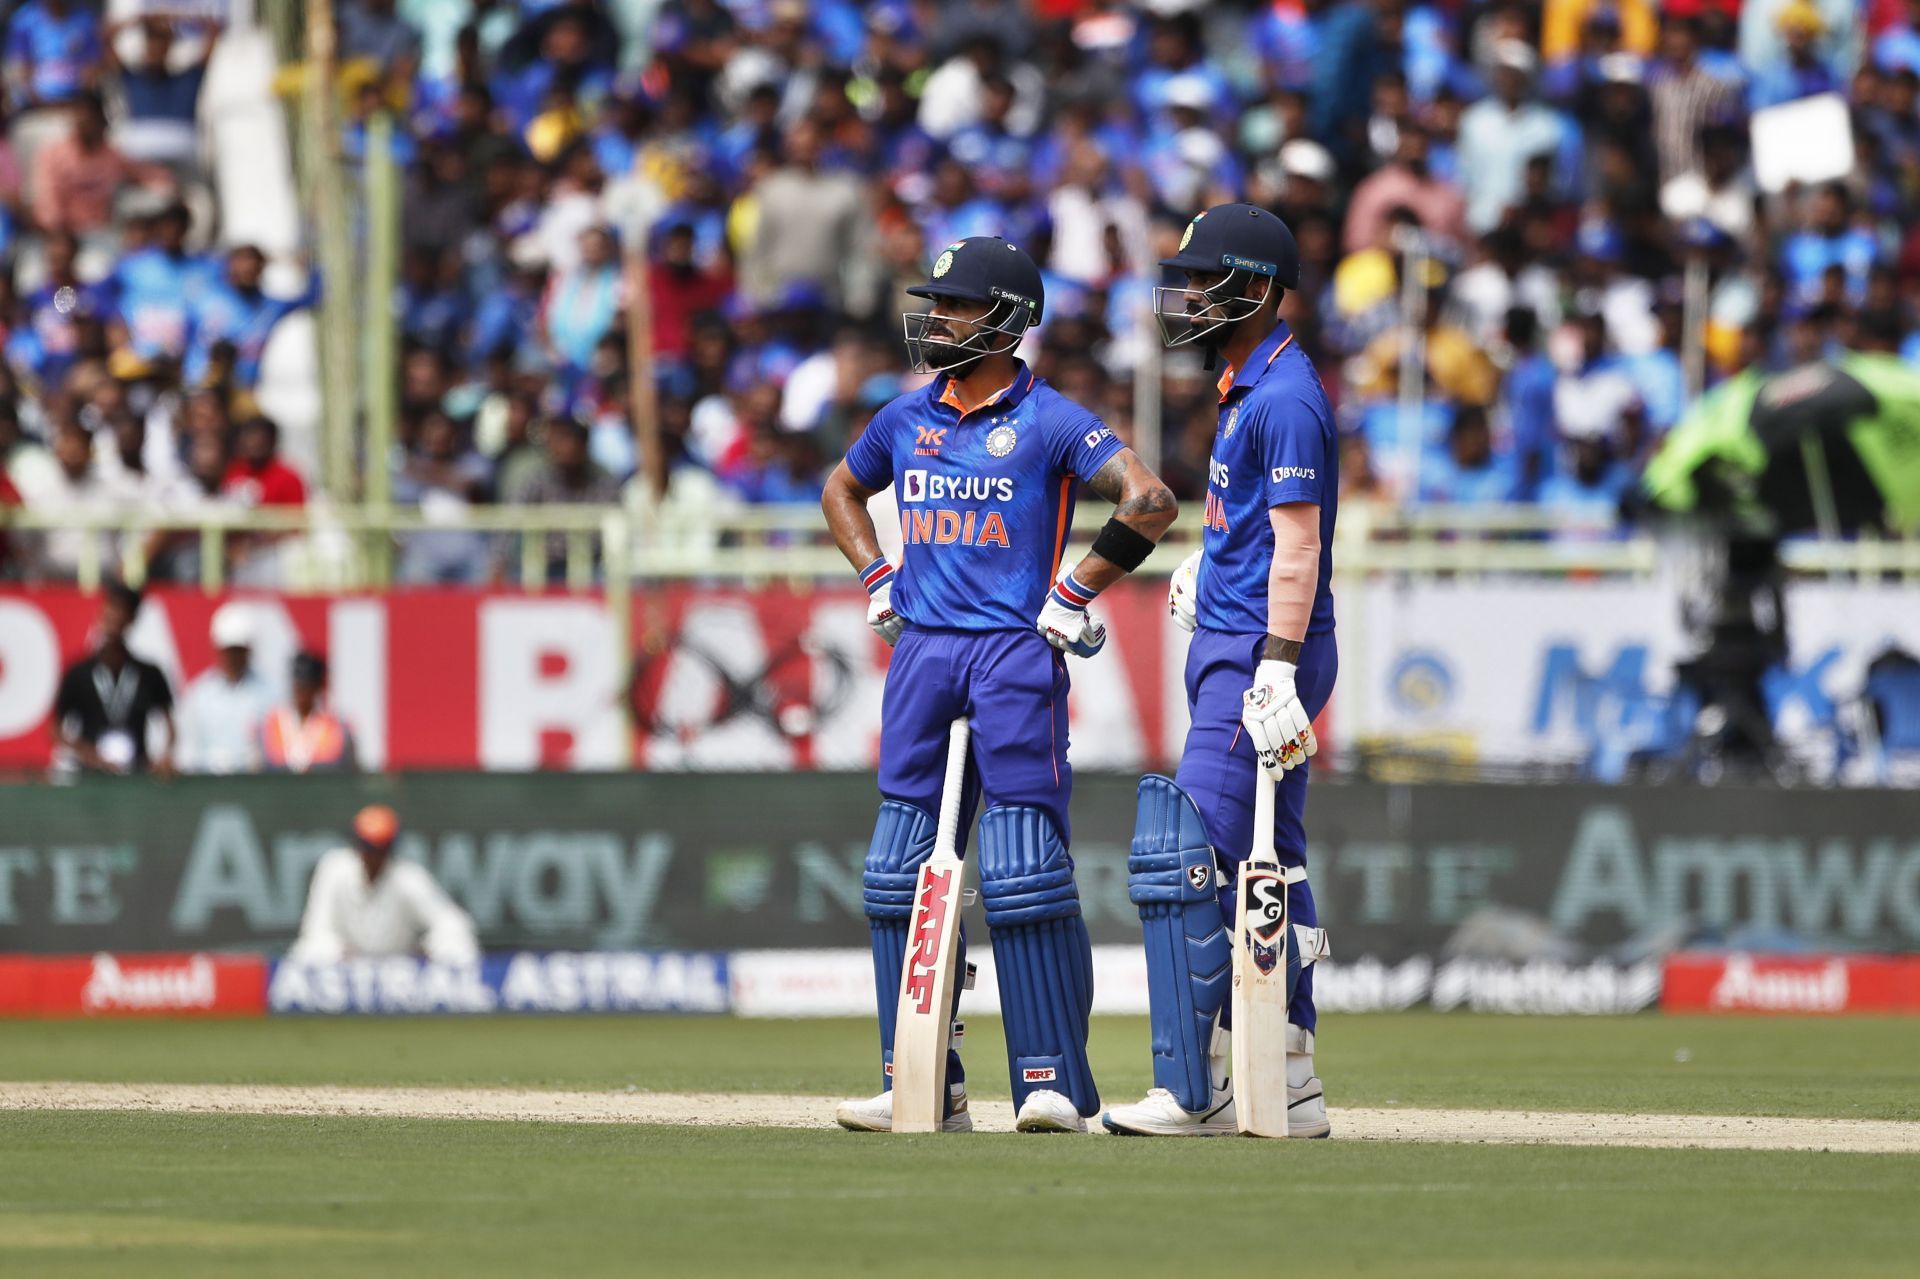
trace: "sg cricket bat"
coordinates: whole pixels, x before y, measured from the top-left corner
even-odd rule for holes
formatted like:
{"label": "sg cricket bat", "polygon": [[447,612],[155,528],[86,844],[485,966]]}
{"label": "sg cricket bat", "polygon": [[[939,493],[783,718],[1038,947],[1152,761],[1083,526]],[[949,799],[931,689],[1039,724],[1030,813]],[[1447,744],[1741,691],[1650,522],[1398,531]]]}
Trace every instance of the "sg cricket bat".
{"label": "sg cricket bat", "polygon": [[940,1130],[946,1096],[945,1072],[953,1012],[965,866],[958,854],[958,832],[969,741],[969,723],[963,718],[953,720],[934,848],[928,861],[919,869],[902,972],[892,1060],[892,1132],[935,1132]]}
{"label": "sg cricket bat", "polygon": [[1284,1138],[1289,1130],[1285,1045],[1288,1017],[1286,945],[1289,926],[1286,879],[1274,851],[1274,781],[1257,765],[1253,833],[1248,857],[1241,866],[1237,887],[1232,964],[1232,1074],[1238,1131],[1243,1135]]}

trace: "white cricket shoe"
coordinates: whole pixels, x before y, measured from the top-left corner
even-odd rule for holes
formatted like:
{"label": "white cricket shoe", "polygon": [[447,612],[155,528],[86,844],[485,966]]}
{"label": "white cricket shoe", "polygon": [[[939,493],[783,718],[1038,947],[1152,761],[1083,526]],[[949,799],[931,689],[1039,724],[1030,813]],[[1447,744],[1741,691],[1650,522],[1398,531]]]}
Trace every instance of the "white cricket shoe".
{"label": "white cricket shoe", "polygon": [[1218,1136],[1235,1134],[1236,1128],[1231,1091],[1215,1095],[1216,1106],[1206,1111],[1190,1112],[1181,1107],[1169,1090],[1154,1087],[1140,1103],[1109,1108],[1102,1116],[1103,1126],[1112,1133],[1124,1135],[1173,1136]]}
{"label": "white cricket shoe", "polygon": [[[851,1131],[888,1132],[892,1131],[893,1095],[889,1089],[872,1098],[843,1101],[835,1109],[835,1121],[843,1128]],[[972,1132],[973,1124],[963,1083],[950,1085],[951,1113],[943,1120],[940,1132]]]}
{"label": "white cricket shoe", "polygon": [[1102,1125],[1114,1134],[1160,1136],[1218,1136],[1235,1134],[1237,1129],[1229,1071],[1231,1062],[1230,1035],[1216,1026],[1209,1054],[1211,1095],[1209,1108],[1196,1112],[1185,1110],[1168,1089],[1155,1087],[1139,1103],[1110,1108],[1102,1116]]}
{"label": "white cricket shoe", "polygon": [[1323,1083],[1314,1071],[1314,1033],[1295,1025],[1289,1025],[1286,1040],[1289,1111],[1288,1133],[1290,1138],[1325,1138],[1330,1136],[1331,1128],[1324,1098]]}
{"label": "white cricket shoe", "polygon": [[1025,1133],[1087,1133],[1087,1123],[1070,1099],[1061,1093],[1050,1090],[1039,1090],[1029,1094],[1016,1115],[1016,1130]]}
{"label": "white cricket shoe", "polygon": [[[1210,1056],[1213,1084],[1212,1108],[1195,1113],[1183,1109],[1168,1090],[1155,1087],[1140,1104],[1110,1108],[1101,1118],[1109,1132],[1126,1135],[1209,1136],[1231,1135],[1237,1132],[1237,1118],[1228,1070],[1231,1059],[1229,1033],[1219,1030]],[[1286,1040],[1290,1138],[1327,1138],[1331,1132],[1322,1083],[1313,1070],[1314,1034],[1290,1024]]]}

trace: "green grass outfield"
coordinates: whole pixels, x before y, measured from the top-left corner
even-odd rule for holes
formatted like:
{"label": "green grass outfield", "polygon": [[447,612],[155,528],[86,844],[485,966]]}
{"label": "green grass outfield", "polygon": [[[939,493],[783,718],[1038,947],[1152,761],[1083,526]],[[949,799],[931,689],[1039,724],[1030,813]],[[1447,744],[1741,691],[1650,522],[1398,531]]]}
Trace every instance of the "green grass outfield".
{"label": "green grass outfield", "polygon": [[[881,1138],[824,1131],[661,1128],[457,1121],[0,1112],[0,1276],[820,1274],[1176,1275],[1257,1272],[1442,1276],[1913,1275],[1920,1263],[1920,1157],[1816,1153],[1314,1142],[1168,1142],[1003,1136]],[[381,1084],[850,1092],[874,1087],[870,1026],[858,1021],[534,1019],[0,1023],[0,1080]],[[1322,1038],[1321,1063],[1336,1109],[1340,1104],[1647,1111],[1920,1120],[1920,1022],[1859,1019],[1540,1019],[1414,1014],[1337,1019]],[[1110,1096],[1131,1098],[1146,1085],[1144,1022],[1117,1018],[1096,1022],[1095,1059]],[[1005,1097],[997,1022],[977,1020],[968,1039],[978,1096]]]}

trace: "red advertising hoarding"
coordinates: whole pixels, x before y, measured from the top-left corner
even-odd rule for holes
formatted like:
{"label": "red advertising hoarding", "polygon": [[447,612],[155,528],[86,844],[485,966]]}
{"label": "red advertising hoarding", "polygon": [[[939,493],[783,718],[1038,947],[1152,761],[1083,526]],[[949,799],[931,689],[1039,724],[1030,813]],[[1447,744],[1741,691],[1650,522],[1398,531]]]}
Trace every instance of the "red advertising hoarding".
{"label": "red advertising hoarding", "polygon": [[[290,658],[304,648],[329,657],[333,704],[355,733],[362,765],[371,768],[806,770],[866,770],[876,765],[882,688],[890,650],[865,626],[866,595],[854,584],[809,591],[678,586],[637,594],[625,650],[601,597],[441,590],[289,597],[241,596],[256,607],[255,668],[283,688]],[[1185,724],[1182,673],[1186,644],[1168,618],[1160,582],[1127,583],[1104,592],[1094,611],[1109,624],[1110,642],[1098,659],[1071,661],[1074,763],[1082,768],[1144,771],[1177,759]],[[0,592],[0,771],[37,770],[50,762],[52,705],[60,672],[86,653],[99,599],[70,588]],[[136,653],[163,668],[178,695],[215,660],[207,627],[223,599],[180,588],[151,591],[129,640]],[[1332,749],[1330,714],[1319,726],[1323,752]]]}
{"label": "red advertising hoarding", "polygon": [[253,955],[161,954],[116,955],[102,952],[90,956],[0,957],[0,1016],[78,1017],[83,1016],[260,1016],[266,1014],[268,966],[265,957]]}
{"label": "red advertising hoarding", "polygon": [[1817,954],[1797,955],[1679,953],[1666,960],[1661,1007],[1668,1012],[1770,1014],[1920,1013],[1920,957]]}

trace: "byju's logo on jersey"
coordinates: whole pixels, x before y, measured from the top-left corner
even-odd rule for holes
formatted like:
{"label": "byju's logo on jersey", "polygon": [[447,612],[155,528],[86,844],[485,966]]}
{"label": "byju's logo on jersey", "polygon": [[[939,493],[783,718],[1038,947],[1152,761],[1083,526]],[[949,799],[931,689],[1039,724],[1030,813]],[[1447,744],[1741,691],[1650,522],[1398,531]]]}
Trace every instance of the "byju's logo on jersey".
{"label": "byju's logo on jersey", "polygon": [[1015,491],[1013,478],[1003,476],[943,475],[920,469],[909,469],[903,472],[900,500],[904,503],[918,503],[934,501],[989,502],[1011,502]]}
{"label": "byju's logo on jersey", "polygon": [[1017,444],[1018,434],[1012,426],[1000,425],[988,434],[985,443],[986,449],[990,455],[997,458],[1007,456]]}
{"label": "byju's logo on jersey", "polygon": [[1316,468],[1289,466],[1273,467],[1271,473],[1271,481],[1275,483],[1282,483],[1290,479],[1298,479],[1311,481],[1316,479]]}

